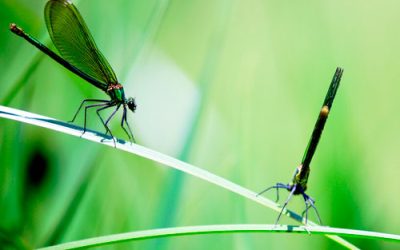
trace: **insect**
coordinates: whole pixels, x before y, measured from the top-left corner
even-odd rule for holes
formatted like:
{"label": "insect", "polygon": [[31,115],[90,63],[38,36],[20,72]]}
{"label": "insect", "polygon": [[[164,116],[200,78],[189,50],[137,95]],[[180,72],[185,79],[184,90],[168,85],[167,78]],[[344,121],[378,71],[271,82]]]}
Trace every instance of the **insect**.
{"label": "insect", "polygon": [[279,189],[287,189],[290,193],[284,204],[275,224],[277,224],[281,216],[283,211],[291,199],[293,195],[297,195],[301,194],[304,199],[306,207],[302,215],[306,215],[305,220],[307,225],[308,215],[308,209],[313,208],[318,218],[320,224],[322,224],[319,214],[314,204],[316,202],[310,196],[305,193],[310,172],[310,163],[315,152],[331,108],[343,73],[343,69],[338,67],[334,75],[321,109],[309,142],[300,165],[295,170],[292,180],[289,184],[279,183],[264,190],[256,195],[262,195],[263,193],[275,188],[277,192],[277,202],[279,199]]}
{"label": "insect", "polygon": [[[14,23],[10,24],[10,30],[30,43],[66,68],[82,78],[96,87],[104,91],[110,98],[110,100],[92,99],[86,99],[82,101],[71,122],[74,122],[79,112],[84,106],[84,128],[83,133],[86,133],[86,117],[89,109],[96,109],[97,115],[106,129],[106,135],[110,133],[115,145],[115,140],[108,125],[111,119],[122,106],[123,112],[121,122],[121,126],[131,141],[135,141],[132,131],[127,120],[127,108],[134,112],[136,107],[134,98],[126,98],[122,84],[118,82],[117,78],[111,66],[102,54],[97,47],[89,30],[78,10],[69,0],[49,0],[46,4],[44,12],[45,20],[49,34],[54,44],[61,56],[52,51],[33,37],[26,33]],[[105,121],[99,112],[112,107],[116,107],[109,117]]]}

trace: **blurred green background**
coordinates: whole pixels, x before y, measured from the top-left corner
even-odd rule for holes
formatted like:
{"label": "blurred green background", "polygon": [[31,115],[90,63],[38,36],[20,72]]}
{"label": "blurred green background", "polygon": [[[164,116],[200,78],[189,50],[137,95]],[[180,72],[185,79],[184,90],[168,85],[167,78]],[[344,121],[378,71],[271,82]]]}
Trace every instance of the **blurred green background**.
{"label": "blurred green background", "polygon": [[[210,171],[252,190],[259,191],[277,182],[288,182],[301,159],[330,81],[337,65],[345,69],[340,88],[311,168],[308,194],[315,198],[323,222],[330,226],[400,234],[399,198],[400,184],[400,118],[399,114],[400,80],[400,54],[399,1],[235,1],[231,0],[181,1],[82,0],[74,2],[83,16],[98,46],[113,67],[127,94],[136,98],[138,112],[128,117],[139,144],[170,155]],[[277,216],[275,212],[211,184],[139,157],[71,136],[0,118],[0,245],[7,247],[36,247],[109,234],[163,227],[235,223],[274,223]],[[105,94],[66,70],[7,29],[13,21],[46,44],[51,44],[43,19],[44,0],[0,0],[0,104],[68,121],[84,98],[108,98]],[[275,234],[236,234],[181,237],[165,240],[151,240],[113,245],[104,249],[294,249],[339,249],[339,245],[322,236]],[[349,239],[361,248],[374,249],[396,249],[398,244],[368,240]],[[296,197],[288,206],[300,214],[304,207],[302,198]],[[104,131],[95,115],[91,114],[88,127]],[[119,113],[113,124],[115,136],[127,138],[119,126]],[[284,217],[280,223],[297,224]],[[266,195],[274,200],[274,191]]]}

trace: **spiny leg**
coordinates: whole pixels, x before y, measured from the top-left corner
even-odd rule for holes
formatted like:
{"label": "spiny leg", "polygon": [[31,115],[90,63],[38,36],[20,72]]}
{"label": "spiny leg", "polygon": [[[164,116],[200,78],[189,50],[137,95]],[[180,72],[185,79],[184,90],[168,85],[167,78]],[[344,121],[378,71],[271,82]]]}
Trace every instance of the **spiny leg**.
{"label": "spiny leg", "polygon": [[314,210],[316,214],[320,225],[323,225],[323,223],[320,217],[319,213],[317,209],[313,203],[311,203],[311,205]]}
{"label": "spiny leg", "polygon": [[[118,104],[116,108],[112,113],[107,119],[105,123],[104,124],[107,128],[108,126],[108,124],[109,122],[119,109],[121,105],[122,104]],[[106,131],[106,136],[108,133],[108,131]],[[99,111],[101,111],[100,109]]]}
{"label": "spiny leg", "polygon": [[304,212],[306,215],[306,223],[307,225],[308,217],[308,210],[312,207],[314,210],[316,214],[320,225],[322,225],[322,221],[320,217],[317,209],[315,205],[314,204],[315,201],[310,197],[306,194],[304,193],[302,194],[305,201],[306,207],[302,214],[304,217]]}
{"label": "spiny leg", "polygon": [[84,103],[89,102],[99,102],[106,103],[110,102],[108,100],[92,99],[86,99],[82,101],[72,120],[68,122],[70,122],[70,123],[74,122],[77,116],[84,104]]}
{"label": "spiny leg", "polygon": [[86,106],[85,108],[84,117],[84,128],[83,132],[81,136],[86,132],[86,123],[87,113],[88,109],[96,107],[101,107],[105,108],[110,106],[109,102],[107,103],[95,104]]}
{"label": "spiny leg", "polygon": [[[127,111],[125,106],[123,106],[123,114],[121,122],[121,126],[124,130],[125,132],[128,136],[131,142],[133,141],[135,144],[136,142],[131,129],[127,120]],[[124,121],[127,126],[129,131],[129,134],[127,131],[125,127],[124,126]]]}
{"label": "spiny leg", "polygon": [[[114,147],[116,147],[116,142],[114,137],[111,131],[107,125],[104,121],[99,112],[108,108],[115,106],[116,105],[112,103],[108,103],[110,104],[106,106],[98,109],[96,111],[97,114],[100,119],[106,130],[106,136],[108,132],[109,134],[110,132],[110,136],[111,136],[114,143]],[[113,113],[107,121],[108,122],[115,113],[116,111],[113,112]]]}
{"label": "spiny leg", "polygon": [[305,202],[306,208],[302,214],[302,217],[304,217],[304,212],[305,214],[305,223],[307,226],[308,222],[308,211],[310,207],[310,205],[308,199],[305,199]]}
{"label": "spiny leg", "polygon": [[296,189],[297,185],[296,184],[294,185],[293,186],[289,195],[283,206],[279,215],[275,223],[275,225],[277,225],[280,218],[284,210],[291,199]]}
{"label": "spiny leg", "polygon": [[276,202],[280,201],[279,200],[279,188],[288,189],[289,187],[289,185],[282,183],[277,183],[277,184],[266,189],[257,194],[256,196],[258,196],[270,190],[271,189],[276,188],[276,193],[277,197]]}

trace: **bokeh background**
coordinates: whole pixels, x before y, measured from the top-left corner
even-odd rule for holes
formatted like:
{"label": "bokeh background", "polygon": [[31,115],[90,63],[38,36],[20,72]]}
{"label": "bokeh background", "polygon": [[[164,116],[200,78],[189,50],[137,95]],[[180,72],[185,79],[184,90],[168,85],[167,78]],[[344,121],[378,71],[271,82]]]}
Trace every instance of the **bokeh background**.
{"label": "bokeh background", "polygon": [[[330,81],[337,66],[345,68],[342,83],[312,165],[308,193],[314,198],[324,223],[330,226],[400,234],[400,181],[400,121],[399,108],[400,86],[400,51],[399,2],[394,0],[376,1],[281,1],[197,0],[193,1],[171,0],[143,1],[121,0],[83,0],[75,2],[91,31],[98,46],[113,67],[127,94],[136,98],[137,112],[128,116],[139,144],[162,152],[210,171],[247,188],[258,191],[277,182],[288,182],[301,159]],[[0,244],[7,248],[36,247],[109,234],[173,226],[237,223],[274,223],[277,216],[275,212],[211,184],[139,157],[81,139],[41,128],[6,120],[0,118]],[[66,70],[7,29],[12,21],[46,44],[51,45],[43,19],[44,0],[0,0],[0,104],[68,121],[84,98],[108,98],[105,94]],[[337,249],[339,245],[322,236],[275,234],[195,235],[163,240],[151,240],[113,245],[104,249]],[[349,239],[361,248],[376,249],[396,249],[398,244],[368,240]],[[102,126],[93,112],[89,119],[89,128],[103,131]],[[300,213],[303,209],[303,200],[297,196],[288,207]],[[126,138],[119,126],[120,115],[114,119],[113,130],[116,136]],[[282,218],[281,223],[297,224],[286,218]],[[274,200],[274,192],[266,195]],[[81,116],[76,123],[83,124]]]}

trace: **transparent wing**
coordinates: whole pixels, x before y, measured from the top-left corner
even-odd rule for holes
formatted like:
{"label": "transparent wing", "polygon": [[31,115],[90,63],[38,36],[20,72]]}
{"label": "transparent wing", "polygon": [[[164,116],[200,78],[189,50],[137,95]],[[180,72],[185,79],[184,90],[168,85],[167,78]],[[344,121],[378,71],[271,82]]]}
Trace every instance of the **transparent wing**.
{"label": "transparent wing", "polygon": [[110,65],[98,49],[84,21],[76,7],[69,0],[51,0],[47,2],[45,9],[45,19],[50,37],[64,59],[83,72],[99,81],[99,86],[98,87],[105,91],[110,83],[117,83],[117,79],[113,70]]}

